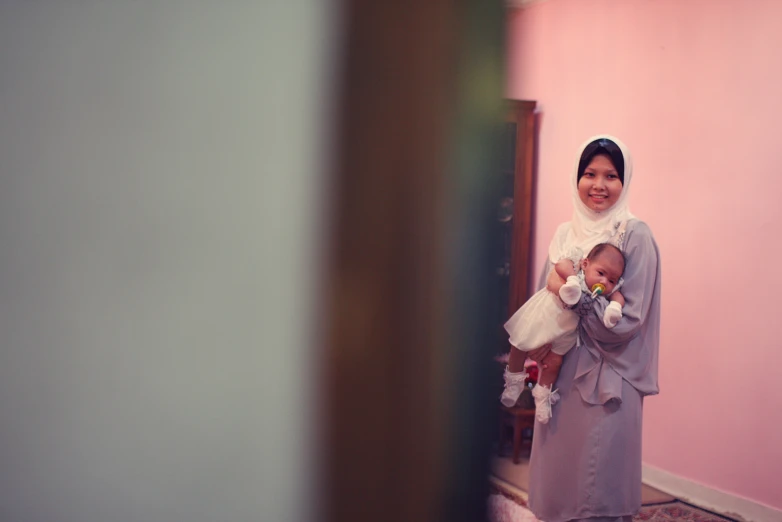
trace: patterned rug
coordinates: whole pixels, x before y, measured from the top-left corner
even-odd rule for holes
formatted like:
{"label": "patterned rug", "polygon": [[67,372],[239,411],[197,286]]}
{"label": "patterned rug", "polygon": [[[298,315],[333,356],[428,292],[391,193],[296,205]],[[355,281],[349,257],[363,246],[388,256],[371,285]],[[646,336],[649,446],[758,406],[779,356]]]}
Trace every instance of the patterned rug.
{"label": "patterned rug", "polygon": [[674,521],[697,522],[734,522],[734,520],[701,509],[678,501],[673,502],[647,506],[643,506],[639,514],[634,517],[634,522],[669,522]]}
{"label": "patterned rug", "polygon": [[[678,501],[655,505],[643,506],[638,514],[633,518],[634,522],[736,522],[733,520]],[[488,503],[488,517],[491,522],[540,522],[526,507],[526,503],[523,499],[496,488],[492,488],[497,492],[489,496]]]}

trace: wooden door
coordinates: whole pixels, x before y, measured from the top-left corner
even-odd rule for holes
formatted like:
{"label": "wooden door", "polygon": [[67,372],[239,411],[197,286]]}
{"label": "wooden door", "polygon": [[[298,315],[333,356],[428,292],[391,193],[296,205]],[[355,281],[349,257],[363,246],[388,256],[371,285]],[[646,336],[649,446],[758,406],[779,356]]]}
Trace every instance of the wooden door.
{"label": "wooden door", "polygon": [[513,210],[510,261],[508,309],[508,316],[512,315],[530,297],[531,259],[534,179],[535,107],[535,101],[515,101],[510,101],[507,121],[514,131],[514,157]]}

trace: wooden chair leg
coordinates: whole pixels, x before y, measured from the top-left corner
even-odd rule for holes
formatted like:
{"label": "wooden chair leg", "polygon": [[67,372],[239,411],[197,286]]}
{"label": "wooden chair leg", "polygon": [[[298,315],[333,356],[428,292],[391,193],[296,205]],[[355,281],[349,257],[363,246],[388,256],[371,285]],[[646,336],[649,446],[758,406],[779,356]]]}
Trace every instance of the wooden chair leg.
{"label": "wooden chair leg", "polygon": [[503,435],[502,430],[503,432],[502,419],[502,415],[500,412],[500,431],[499,435],[500,435],[497,439],[497,455],[498,457],[502,457],[502,443]]}
{"label": "wooden chair leg", "polygon": [[499,426],[499,433],[497,453],[498,456],[501,457],[504,443],[504,420],[503,415],[504,414],[500,413]]}

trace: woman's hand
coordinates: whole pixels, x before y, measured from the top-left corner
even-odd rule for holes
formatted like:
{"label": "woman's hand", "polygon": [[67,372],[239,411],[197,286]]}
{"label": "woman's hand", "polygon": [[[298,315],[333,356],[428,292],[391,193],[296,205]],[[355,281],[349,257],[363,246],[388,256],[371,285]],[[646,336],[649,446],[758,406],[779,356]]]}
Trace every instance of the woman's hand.
{"label": "woman's hand", "polygon": [[547,367],[547,365],[543,364],[543,361],[548,355],[551,351],[552,346],[551,344],[547,344],[535,349],[527,352],[527,356],[531,359],[536,362],[541,369]]}

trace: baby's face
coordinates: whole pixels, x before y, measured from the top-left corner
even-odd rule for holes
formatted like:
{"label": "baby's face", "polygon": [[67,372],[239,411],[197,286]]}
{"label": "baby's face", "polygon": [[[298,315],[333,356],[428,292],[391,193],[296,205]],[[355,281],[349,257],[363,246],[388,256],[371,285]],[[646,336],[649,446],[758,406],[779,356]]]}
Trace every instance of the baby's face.
{"label": "baby's face", "polygon": [[612,292],[621,277],[623,269],[621,262],[616,256],[602,254],[591,260],[585,258],[582,262],[582,267],[584,271],[584,276],[587,287],[591,290],[594,285],[601,282],[606,288],[605,294]]}

